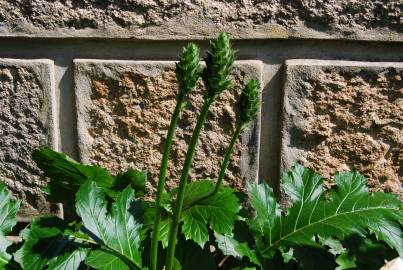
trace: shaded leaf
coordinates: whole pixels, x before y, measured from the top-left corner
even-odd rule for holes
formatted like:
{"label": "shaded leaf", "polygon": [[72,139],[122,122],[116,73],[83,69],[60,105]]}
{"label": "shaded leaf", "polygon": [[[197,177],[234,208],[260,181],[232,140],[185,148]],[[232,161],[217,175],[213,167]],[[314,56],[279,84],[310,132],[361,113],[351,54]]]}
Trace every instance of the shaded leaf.
{"label": "shaded leaf", "polygon": [[175,258],[177,259],[177,263],[181,266],[177,269],[186,270],[212,270],[216,269],[216,264],[209,250],[203,249],[199,246],[193,242],[188,240],[184,241],[180,239],[175,252]]}
{"label": "shaded leaf", "polygon": [[44,172],[45,176],[49,177],[51,180],[45,190],[51,200],[55,202],[72,203],[74,202],[74,195],[78,190],[80,185],[89,180],[96,182],[98,186],[107,190],[113,185],[114,180],[107,170],[101,167],[85,165],[79,163],[62,153],[57,152],[47,147],[45,147],[34,151],[32,157],[40,169]]}
{"label": "shaded leaf", "polygon": [[119,191],[123,191],[127,186],[131,186],[135,191],[135,193],[136,197],[143,196],[146,192],[146,186],[147,172],[146,170],[140,171],[133,169],[130,168],[125,172],[117,175],[113,184],[112,189]]}
{"label": "shaded leaf", "polygon": [[[166,248],[168,244],[169,232],[170,227],[172,220],[170,211],[171,209],[171,205],[170,201],[166,198],[162,201],[163,210],[161,214],[161,218],[159,232],[159,241],[161,241],[163,247]],[[142,215],[143,225],[143,230],[150,231],[153,227],[155,216],[155,202],[143,202],[144,215]],[[164,196],[168,196],[166,193]]]}
{"label": "shaded leaf", "polygon": [[353,235],[347,239],[342,242],[343,245],[346,249],[351,254],[356,258],[355,263],[358,269],[374,270],[378,270],[384,265],[386,260],[390,261],[398,256],[397,252],[392,249],[385,243],[375,239],[374,235],[370,235],[366,237],[361,237],[357,235]]}
{"label": "shaded leaf", "polygon": [[180,261],[175,258],[174,257],[173,266],[173,270],[182,270],[182,267]]}
{"label": "shaded leaf", "polygon": [[336,262],[338,265],[335,270],[340,270],[351,269],[356,268],[355,259],[356,261],[355,257],[347,252],[341,254],[336,258]]}
{"label": "shaded leaf", "polygon": [[253,263],[260,265],[256,252],[248,246],[248,244],[244,242],[239,242],[232,237],[233,236],[215,234],[216,240],[218,247],[223,253],[224,255],[228,255],[232,256],[237,259],[242,260],[243,257],[247,257]]}
{"label": "shaded leaf", "polygon": [[299,266],[298,269],[307,270],[334,270],[337,265],[335,262],[334,256],[323,249],[308,247],[310,246],[300,246],[294,248],[294,252],[293,252],[295,260],[297,261]]}
{"label": "shaded leaf", "polygon": [[[21,248],[15,253],[15,259],[24,269],[35,270],[43,270],[48,264],[52,265],[53,269],[60,269],[60,267],[64,263],[68,265],[71,263],[68,259],[82,244],[78,242],[65,231],[69,230],[68,226],[61,219],[54,217],[43,217],[41,218],[34,218],[29,228],[23,230],[22,235],[24,242]],[[75,256],[74,258],[75,262],[77,259]]]}

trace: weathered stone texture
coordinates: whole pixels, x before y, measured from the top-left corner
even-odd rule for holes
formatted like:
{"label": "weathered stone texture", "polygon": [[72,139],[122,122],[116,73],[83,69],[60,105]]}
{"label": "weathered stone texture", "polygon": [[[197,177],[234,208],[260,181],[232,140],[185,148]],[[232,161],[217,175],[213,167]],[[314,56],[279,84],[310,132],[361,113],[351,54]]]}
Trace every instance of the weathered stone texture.
{"label": "weathered stone texture", "polygon": [[[76,60],[75,65],[75,86],[78,115],[78,127],[80,154],[82,161],[104,166],[116,174],[130,167],[149,170],[150,178],[148,188],[152,191],[155,187],[166,134],[175,103],[175,97],[177,89],[173,62],[100,61],[92,60]],[[213,105],[194,157],[193,168],[190,175],[190,179],[210,178],[214,179],[217,175],[221,159],[229,142],[235,119],[234,104],[239,94],[240,87],[247,78],[260,76],[260,61],[242,62],[237,65],[234,75],[235,86],[233,90],[224,92],[217,102]],[[245,180],[255,181],[257,176],[258,156],[259,121],[252,124],[251,132],[243,134],[242,139],[236,146],[227,172],[226,179],[230,186],[240,189],[244,188]],[[167,185],[172,188],[177,182],[185,156],[188,142],[196,123],[196,118],[203,101],[202,94],[202,83],[200,79],[195,91],[190,96],[188,107],[182,114],[176,131],[169,169]]]}
{"label": "weathered stone texture", "polygon": [[370,186],[374,189],[381,188],[386,191],[394,192],[403,196],[402,182],[403,178],[403,65],[399,63],[371,63],[339,61],[292,60],[286,62],[286,71],[283,136],[283,169],[289,168],[295,160],[300,160],[305,165],[319,172],[330,180],[335,171],[349,170],[355,168],[368,177]]}
{"label": "weathered stone texture", "polygon": [[47,60],[22,60],[0,59],[0,175],[0,179],[3,180],[16,197],[22,199],[23,205],[22,210],[19,216],[21,220],[26,220],[34,215],[50,213],[59,214],[60,210],[58,206],[49,204],[45,199],[40,189],[45,185],[45,180],[31,158],[31,154],[34,149],[44,145],[55,146],[53,111],[54,102],[52,98],[54,89],[53,74],[53,61]]}
{"label": "weathered stone texture", "polygon": [[[247,38],[263,36],[268,37],[308,36],[315,37],[314,32],[322,32],[324,37],[329,34],[341,37],[353,37],[361,31],[379,29],[378,35],[390,40],[390,33],[402,33],[401,21],[402,3],[398,0],[371,0],[367,1],[335,0],[328,1],[318,0],[313,1],[297,0],[292,1],[274,0],[267,1],[257,0],[248,1],[244,0],[236,0],[228,1],[220,0],[176,1],[144,0],[140,1],[130,0],[113,1],[109,0],[36,0],[32,1],[18,0],[0,0],[0,22],[3,22],[3,33],[21,33],[41,35],[45,35],[48,30],[62,30],[65,34],[74,36],[80,32],[74,34],[75,30],[96,30],[90,33],[96,36],[101,35],[106,37],[124,35],[157,39],[170,37],[174,34],[190,37],[197,36],[203,38],[216,35],[217,29],[224,29],[236,36]],[[361,34],[360,38],[367,39],[371,37]]]}

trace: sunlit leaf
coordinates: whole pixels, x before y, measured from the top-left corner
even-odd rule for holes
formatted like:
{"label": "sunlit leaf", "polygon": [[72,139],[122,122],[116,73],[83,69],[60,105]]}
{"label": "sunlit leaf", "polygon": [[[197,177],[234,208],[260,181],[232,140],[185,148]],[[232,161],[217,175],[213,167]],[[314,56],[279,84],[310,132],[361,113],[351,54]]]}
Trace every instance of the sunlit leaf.
{"label": "sunlit leaf", "polygon": [[95,250],[90,252],[85,261],[86,264],[98,270],[131,270],[129,266],[123,262],[120,258],[116,256],[101,250]]}
{"label": "sunlit leaf", "polygon": [[[402,254],[403,249],[402,242],[402,232],[399,222],[402,222],[403,215],[400,200],[394,195],[378,192],[369,194],[365,178],[357,172],[336,173],[335,180],[337,185],[330,191],[329,198],[326,199],[321,177],[300,165],[296,165],[292,170],[283,176],[284,189],[293,201],[293,205],[281,219],[276,226],[264,228],[263,234],[268,241],[261,253],[269,255],[271,249],[284,245],[298,245],[319,246],[313,237],[317,235],[325,238],[334,237],[341,240],[353,234],[365,235],[368,229],[375,234],[379,239],[383,240]],[[258,198],[254,195],[253,189],[248,188],[253,200]],[[272,218],[267,214],[267,219]]]}
{"label": "sunlit leaf", "polygon": [[6,236],[12,229],[17,222],[16,215],[20,207],[20,201],[12,199],[11,192],[8,190],[3,182],[0,182],[0,270],[7,265],[11,258],[11,256],[5,251],[12,243],[6,239]]}
{"label": "sunlit leaf", "polygon": [[[299,256],[300,262],[310,269],[314,269],[315,261],[311,261],[304,252],[313,252],[317,248],[318,253],[323,246],[328,247],[333,254],[345,254],[343,246],[339,245],[341,241],[353,235],[365,237],[371,233],[401,254],[403,250],[402,227],[403,215],[401,202],[397,196],[381,192],[369,193],[365,178],[355,171],[351,172],[337,173],[335,177],[336,186],[326,193],[320,176],[300,165],[295,165],[291,171],[283,175],[283,189],[291,200],[292,206],[282,212],[279,207],[270,188],[265,184],[249,184],[248,188],[251,204],[256,212],[255,216],[246,221],[255,239],[253,248],[266,260],[272,258],[279,248],[299,247],[294,251],[294,256]],[[235,242],[227,236],[226,242],[231,248],[237,247],[243,252],[232,250],[233,256],[246,256],[252,261],[255,255],[241,249],[249,246],[242,242]],[[346,260],[346,254],[337,258],[344,265],[339,267],[350,267],[352,263]],[[321,263],[330,265],[329,259],[334,258],[328,254],[322,258],[329,257]],[[234,243],[232,247],[229,243]]]}
{"label": "sunlit leaf", "polygon": [[187,239],[191,239],[201,246],[203,246],[208,240],[208,229],[210,228],[214,231],[220,234],[231,234],[234,227],[234,221],[236,220],[240,205],[238,199],[234,193],[233,189],[223,187],[214,195],[201,200],[205,196],[212,193],[214,189],[214,183],[208,180],[191,182],[187,187],[184,202],[184,210],[182,214],[181,221],[183,222],[182,231],[186,238]]}
{"label": "sunlit leaf", "polygon": [[118,195],[116,201],[112,205],[110,214],[107,210],[107,204],[103,190],[97,186],[95,182],[89,181],[81,186],[77,194],[76,205],[77,212],[82,219],[85,228],[89,235],[97,242],[104,245],[119,254],[129,259],[129,261],[138,267],[141,267],[141,249],[140,245],[141,239],[141,228],[142,224],[132,215],[131,210],[135,205],[134,194],[134,190],[128,187]]}

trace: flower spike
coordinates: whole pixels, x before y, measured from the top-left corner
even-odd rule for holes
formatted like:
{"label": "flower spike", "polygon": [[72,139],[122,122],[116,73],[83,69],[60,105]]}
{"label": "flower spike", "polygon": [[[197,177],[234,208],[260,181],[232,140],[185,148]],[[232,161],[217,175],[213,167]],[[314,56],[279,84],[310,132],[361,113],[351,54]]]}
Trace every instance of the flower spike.
{"label": "flower spike", "polygon": [[255,118],[258,112],[259,106],[259,89],[260,91],[259,81],[255,79],[250,79],[246,84],[241,94],[240,98],[238,102],[238,113],[237,118],[239,125],[246,126],[251,120]]}
{"label": "flower spike", "polygon": [[199,49],[194,43],[190,43],[185,47],[184,47],[182,55],[180,57],[179,62],[176,63],[176,71],[175,69],[177,79],[179,84],[179,96],[183,97],[187,95],[195,86],[200,76],[200,70],[201,72],[200,63]]}
{"label": "flower spike", "polygon": [[212,101],[223,91],[231,86],[231,80],[229,79],[229,75],[232,70],[235,56],[235,52],[232,48],[230,43],[229,36],[225,33],[221,33],[218,38],[211,43],[211,51],[207,52],[207,56],[205,58],[206,66],[203,71],[202,78],[205,84],[206,91],[205,98]]}

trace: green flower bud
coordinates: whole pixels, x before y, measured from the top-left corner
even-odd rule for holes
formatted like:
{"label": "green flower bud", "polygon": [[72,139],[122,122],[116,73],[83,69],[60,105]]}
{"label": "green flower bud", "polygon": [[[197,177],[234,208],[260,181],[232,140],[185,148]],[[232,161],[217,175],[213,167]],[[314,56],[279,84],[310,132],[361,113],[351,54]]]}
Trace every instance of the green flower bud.
{"label": "green flower bud", "polygon": [[202,78],[205,84],[206,89],[205,98],[213,100],[223,91],[231,86],[231,82],[229,78],[229,75],[233,68],[234,59],[235,55],[235,51],[232,49],[228,35],[225,33],[221,33],[217,39],[211,42],[211,51],[207,52],[207,56],[205,58],[206,66],[203,71]]}
{"label": "green flower bud", "polygon": [[259,106],[259,102],[260,90],[259,81],[256,79],[250,79],[246,84],[240,96],[238,103],[238,112],[237,119],[239,124],[244,126],[250,122],[251,120],[255,118],[258,112]]}
{"label": "green flower bud", "polygon": [[182,54],[180,57],[179,62],[176,63],[176,77],[179,84],[179,96],[183,98],[187,94],[194,88],[200,76],[201,71],[200,64],[199,48],[193,43],[189,43],[183,50]]}

